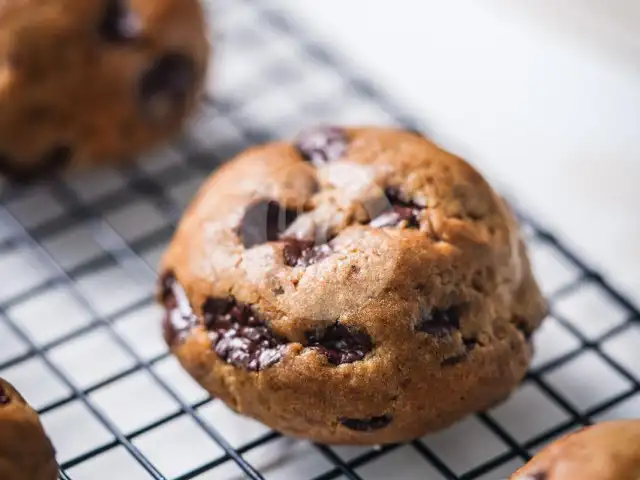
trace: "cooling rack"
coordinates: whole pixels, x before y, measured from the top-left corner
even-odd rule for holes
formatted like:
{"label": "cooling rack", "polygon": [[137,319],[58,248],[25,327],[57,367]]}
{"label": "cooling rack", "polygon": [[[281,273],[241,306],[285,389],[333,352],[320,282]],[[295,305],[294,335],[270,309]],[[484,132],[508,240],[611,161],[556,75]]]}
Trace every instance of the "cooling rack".
{"label": "cooling rack", "polygon": [[185,206],[207,174],[245,146],[297,133],[302,127],[320,122],[399,124],[420,130],[421,125],[407,115],[265,1],[251,0],[218,0],[207,9],[214,25],[216,52],[214,79],[206,102],[181,139],[131,168],[64,177],[50,184],[19,189],[0,183],[0,271],[4,274],[0,291],[0,375],[14,383],[37,409],[57,449],[61,479],[188,480],[284,479],[288,480],[371,479],[505,479],[549,440],[593,421],[640,416],[640,331],[638,310],[535,219],[520,214],[536,272],[551,303],[551,314],[534,340],[536,352],[532,368],[519,390],[505,403],[488,412],[469,417],[447,430],[406,444],[380,447],[329,447],[285,438],[253,421],[234,414],[197,387],[166,351],[159,328],[161,315],[152,298],[157,263]]}

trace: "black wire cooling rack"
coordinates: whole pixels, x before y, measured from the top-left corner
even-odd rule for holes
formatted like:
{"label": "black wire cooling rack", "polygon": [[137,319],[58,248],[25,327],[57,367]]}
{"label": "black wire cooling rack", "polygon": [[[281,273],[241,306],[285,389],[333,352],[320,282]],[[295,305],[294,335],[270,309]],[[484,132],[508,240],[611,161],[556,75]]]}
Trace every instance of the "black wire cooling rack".
{"label": "black wire cooling rack", "polygon": [[376,448],[323,446],[284,438],[254,422],[231,413],[219,402],[207,398],[168,355],[160,337],[158,312],[152,298],[156,264],[186,204],[206,175],[222,161],[248,145],[296,133],[303,126],[322,121],[400,124],[417,129],[421,127],[347,67],[336,60],[267,2],[252,0],[218,0],[209,12],[214,21],[216,59],[213,92],[183,138],[173,148],[162,150],[131,168],[63,178],[51,184],[19,189],[0,184],[0,271],[4,272],[0,295],[0,375],[15,383],[37,409],[58,451],[61,479],[164,479],[181,480],[284,479],[505,479],[547,441],[593,421],[640,415],[640,356],[635,347],[640,344],[639,310],[535,220],[521,215],[536,270],[551,304],[551,314],[535,338],[536,354],[532,368],[520,389],[504,405],[465,420],[450,429],[409,443]]}

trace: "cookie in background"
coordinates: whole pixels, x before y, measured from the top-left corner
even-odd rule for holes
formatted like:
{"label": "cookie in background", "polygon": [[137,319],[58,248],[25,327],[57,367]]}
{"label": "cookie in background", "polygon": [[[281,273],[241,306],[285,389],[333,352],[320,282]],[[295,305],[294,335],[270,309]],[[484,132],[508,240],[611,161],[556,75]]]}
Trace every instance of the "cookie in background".
{"label": "cookie in background", "polygon": [[55,451],[44,431],[37,414],[25,401],[12,385],[0,378],[0,480],[54,480],[58,478],[58,471],[55,459]]}
{"label": "cookie in background", "polygon": [[104,0],[94,1],[72,0],[24,0],[0,3],[0,174],[19,181],[27,181],[67,167],[121,162],[169,139],[180,131],[185,119],[197,104],[205,75],[210,50],[202,8],[198,0]]}
{"label": "cookie in background", "polygon": [[565,436],[545,448],[532,459],[529,463],[513,475],[512,480],[634,480],[640,479],[640,420],[618,420],[594,425]]}

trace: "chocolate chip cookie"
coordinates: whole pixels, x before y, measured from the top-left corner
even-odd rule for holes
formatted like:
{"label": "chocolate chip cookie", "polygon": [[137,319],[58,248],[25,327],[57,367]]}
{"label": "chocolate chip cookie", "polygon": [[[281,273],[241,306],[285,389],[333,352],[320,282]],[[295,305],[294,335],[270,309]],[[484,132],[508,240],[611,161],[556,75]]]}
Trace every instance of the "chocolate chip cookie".
{"label": "chocolate chip cookie", "polygon": [[201,6],[198,0],[21,0],[0,2],[0,173],[19,180],[28,180],[71,164],[101,163],[124,159],[170,137],[178,131],[185,117],[196,104],[206,70],[209,48]]}
{"label": "chocolate chip cookie", "polygon": [[0,480],[54,480],[58,478],[58,470],[54,456],[55,452],[43,429],[36,412],[30,408],[20,394],[8,383],[0,378]]}
{"label": "chocolate chip cookie", "polygon": [[640,479],[640,420],[625,420],[604,423],[589,427],[564,437],[544,449],[513,476],[511,480],[636,480]]}
{"label": "chocolate chip cookie", "polygon": [[394,129],[321,127],[303,132],[294,142],[279,142],[250,149],[212,174],[187,210],[161,263],[160,298],[165,308],[164,329],[167,342],[185,369],[205,388],[235,410],[255,418],[285,434],[328,443],[377,444],[408,440],[447,426],[466,415],[484,409],[506,398],[525,374],[532,352],[530,337],[542,321],[546,306],[532,274],[516,220],[503,200],[470,165],[417,134]]}

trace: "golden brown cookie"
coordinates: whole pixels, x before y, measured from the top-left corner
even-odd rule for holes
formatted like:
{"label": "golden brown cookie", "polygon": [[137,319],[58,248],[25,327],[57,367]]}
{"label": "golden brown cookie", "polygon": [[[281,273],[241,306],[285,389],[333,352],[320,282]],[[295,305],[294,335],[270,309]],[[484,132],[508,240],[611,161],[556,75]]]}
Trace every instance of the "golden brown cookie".
{"label": "golden brown cookie", "polygon": [[511,480],[640,480],[640,420],[625,420],[601,423],[566,436],[546,447],[525,466],[515,473]]}
{"label": "golden brown cookie", "polygon": [[58,470],[54,456],[55,452],[43,429],[36,412],[28,406],[20,394],[8,383],[0,378],[0,480],[54,480],[58,478]]}
{"label": "golden brown cookie", "polygon": [[185,214],[162,262],[161,298],[166,308],[165,335],[173,353],[199,383],[234,409],[286,434],[329,443],[377,444],[407,440],[444,427],[470,413],[484,409],[506,398],[525,374],[532,353],[529,338],[545,315],[545,305],[532,274],[515,218],[502,200],[470,165],[417,134],[392,129],[323,127],[305,132],[293,143],[281,142],[250,149],[211,175]]}
{"label": "golden brown cookie", "polygon": [[179,130],[185,117],[196,104],[205,74],[209,48],[201,6],[198,0],[13,0],[0,3],[0,173],[19,180],[27,180],[73,163],[80,165],[122,160],[172,136]]}

